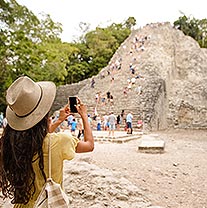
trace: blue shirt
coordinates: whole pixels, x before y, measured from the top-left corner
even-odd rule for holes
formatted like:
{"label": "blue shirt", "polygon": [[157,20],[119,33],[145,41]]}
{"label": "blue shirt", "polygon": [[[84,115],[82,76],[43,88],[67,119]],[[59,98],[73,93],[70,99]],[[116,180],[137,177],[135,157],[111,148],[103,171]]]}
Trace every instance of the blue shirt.
{"label": "blue shirt", "polygon": [[71,126],[71,130],[76,130],[77,124],[77,122],[76,121],[72,121]]}
{"label": "blue shirt", "polygon": [[126,118],[126,122],[128,122],[132,123],[133,116],[130,112],[129,114],[127,114]]}

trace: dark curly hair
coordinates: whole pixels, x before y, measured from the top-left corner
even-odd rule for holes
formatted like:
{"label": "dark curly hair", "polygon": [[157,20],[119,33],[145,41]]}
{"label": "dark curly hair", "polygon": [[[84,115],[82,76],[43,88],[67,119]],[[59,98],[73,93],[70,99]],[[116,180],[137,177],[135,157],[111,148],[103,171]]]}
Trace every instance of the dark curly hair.
{"label": "dark curly hair", "polygon": [[37,159],[39,159],[39,167],[46,182],[46,176],[44,172],[43,155],[42,145],[45,137],[48,132],[48,113],[40,122],[33,127],[27,130],[21,131],[17,131],[13,129],[7,124],[6,128],[5,128],[1,138],[1,186],[4,197],[8,197],[12,199],[11,204],[27,204],[35,192],[35,187],[34,183],[35,179],[35,174],[32,166],[34,155],[38,155]]}

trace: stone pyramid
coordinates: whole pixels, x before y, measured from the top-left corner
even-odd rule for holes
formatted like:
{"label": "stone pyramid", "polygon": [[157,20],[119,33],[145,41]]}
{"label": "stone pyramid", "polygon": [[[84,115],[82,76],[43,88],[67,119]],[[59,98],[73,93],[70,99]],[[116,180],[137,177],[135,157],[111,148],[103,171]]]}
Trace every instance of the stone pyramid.
{"label": "stone pyramid", "polygon": [[[123,109],[125,113],[132,112],[134,116],[133,126],[136,127],[137,119],[142,118],[145,130],[158,130],[170,128],[178,128],[207,129],[207,49],[200,48],[197,42],[189,36],[185,36],[183,32],[172,27],[170,23],[152,23],[132,32],[130,36],[125,40],[115,53],[107,66],[101,70],[99,74],[93,77],[95,81],[94,89],[91,86],[91,78],[71,85],[67,85],[59,87],[53,109],[58,109],[66,103],[68,95],[77,95],[87,104],[89,113],[93,114],[95,109],[101,115],[113,111],[117,116]],[[96,103],[95,95],[99,93],[103,98],[108,91],[113,95],[113,105],[100,103]],[[123,93],[126,87],[127,95]],[[135,83],[131,83],[132,79]]]}

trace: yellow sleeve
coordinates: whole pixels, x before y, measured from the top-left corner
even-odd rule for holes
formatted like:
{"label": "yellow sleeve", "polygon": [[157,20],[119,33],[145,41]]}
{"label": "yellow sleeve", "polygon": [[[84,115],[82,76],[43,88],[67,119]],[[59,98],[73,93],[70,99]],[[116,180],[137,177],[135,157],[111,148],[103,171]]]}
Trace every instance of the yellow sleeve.
{"label": "yellow sleeve", "polygon": [[60,133],[60,141],[62,156],[63,160],[70,160],[74,158],[75,156],[75,152],[77,145],[79,141],[79,139],[70,135],[66,133]]}

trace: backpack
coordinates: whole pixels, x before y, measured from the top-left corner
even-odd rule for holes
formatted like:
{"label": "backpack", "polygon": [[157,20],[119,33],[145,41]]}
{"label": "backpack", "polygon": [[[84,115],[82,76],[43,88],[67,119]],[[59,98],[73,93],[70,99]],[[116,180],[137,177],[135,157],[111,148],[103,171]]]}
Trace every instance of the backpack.
{"label": "backpack", "polygon": [[68,208],[69,206],[69,201],[68,197],[61,187],[61,185],[53,181],[52,177],[51,176],[51,146],[50,142],[51,138],[49,138],[48,153],[49,157],[48,161],[49,165],[49,177],[42,188],[42,189],[35,203],[34,208]]}

